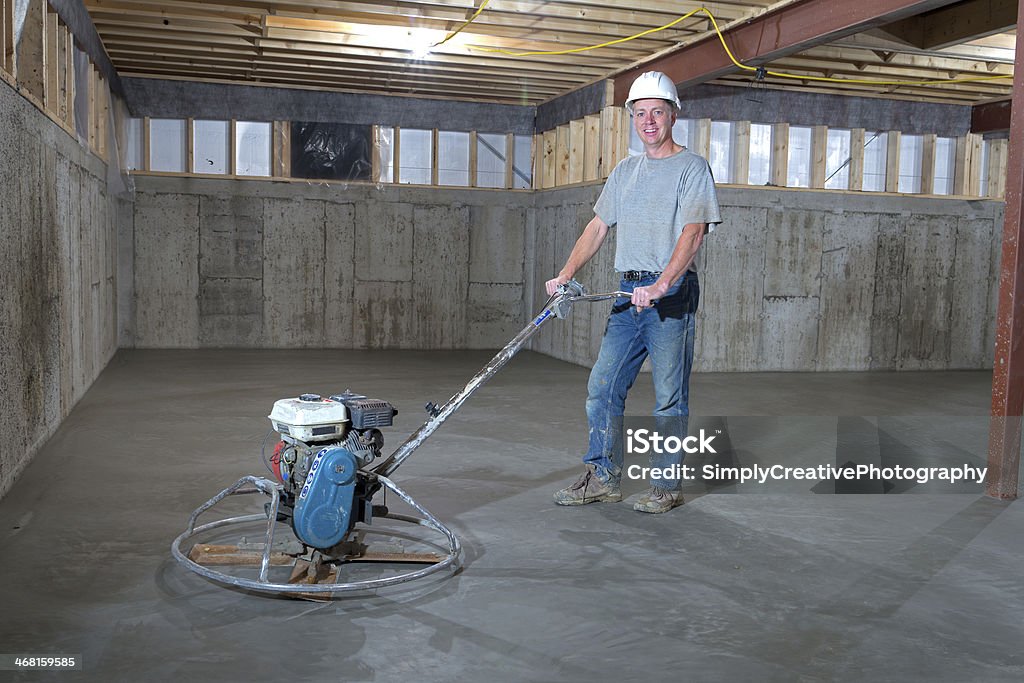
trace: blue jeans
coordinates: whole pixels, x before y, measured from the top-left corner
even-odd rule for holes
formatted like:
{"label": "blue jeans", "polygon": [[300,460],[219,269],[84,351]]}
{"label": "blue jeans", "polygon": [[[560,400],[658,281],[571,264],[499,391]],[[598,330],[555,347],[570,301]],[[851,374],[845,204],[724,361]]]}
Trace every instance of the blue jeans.
{"label": "blue jeans", "polygon": [[[618,482],[622,475],[623,457],[621,438],[625,401],[645,359],[650,356],[656,403],[654,414],[659,432],[685,434],[688,420],[688,384],[692,366],[695,329],[695,316],[699,299],[699,285],[696,272],[689,271],[652,307],[639,311],[625,298],[616,299],[610,314],[598,358],[590,375],[586,408],[589,426],[589,446],[583,462],[594,466],[597,476],[604,482]],[[662,468],[682,464],[683,454],[651,454],[651,467]],[[632,292],[634,288],[655,284],[656,275],[637,281],[621,281],[621,291]],[[651,484],[666,489],[678,489],[680,485],[678,478],[652,477]]]}

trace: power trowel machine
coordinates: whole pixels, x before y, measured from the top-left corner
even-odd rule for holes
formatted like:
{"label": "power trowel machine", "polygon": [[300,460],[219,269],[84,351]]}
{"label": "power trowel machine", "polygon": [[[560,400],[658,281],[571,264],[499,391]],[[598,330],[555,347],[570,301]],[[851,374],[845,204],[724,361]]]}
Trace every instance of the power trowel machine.
{"label": "power trowel machine", "polygon": [[[389,402],[349,392],[331,395],[306,394],[277,401],[268,417],[279,440],[268,463],[274,479],[246,475],[193,511],[186,530],[171,543],[172,554],[182,566],[215,582],[244,589],[310,598],[329,598],[331,594],[383,587],[414,580],[446,568],[459,569],[461,547],[456,535],[390,479],[397,468],[478,388],[498,372],[551,317],[567,318],[574,302],[605,300],[632,296],[624,291],[589,295],[577,281],[569,281],[547,300],[541,312],[473,377],[464,388],[440,407],[427,403],[428,420],[387,458],[380,460],[383,443],[381,428],[391,426],[397,412]],[[374,522],[385,519],[412,524],[442,534],[447,544],[444,552],[381,552],[362,542]],[[220,519],[197,526],[199,517],[230,496],[259,493],[269,497],[263,512]],[[199,542],[195,539],[262,522],[267,526],[256,541],[227,545]],[[370,578],[347,576],[341,569],[357,561],[415,567]],[[381,490],[392,492],[420,516],[398,514],[373,501]],[[289,569],[288,576],[272,577],[271,573]],[[194,541],[189,551],[181,550],[186,541]],[[288,530],[276,544],[275,539],[282,528]]]}

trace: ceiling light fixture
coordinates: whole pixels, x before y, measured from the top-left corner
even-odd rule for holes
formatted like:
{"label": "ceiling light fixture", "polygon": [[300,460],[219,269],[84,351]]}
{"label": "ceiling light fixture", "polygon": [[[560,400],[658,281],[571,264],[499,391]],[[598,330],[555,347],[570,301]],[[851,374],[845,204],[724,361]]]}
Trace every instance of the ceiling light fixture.
{"label": "ceiling light fixture", "polygon": [[408,31],[408,48],[414,60],[423,60],[428,58],[433,49],[444,36],[442,32],[431,29],[416,29]]}

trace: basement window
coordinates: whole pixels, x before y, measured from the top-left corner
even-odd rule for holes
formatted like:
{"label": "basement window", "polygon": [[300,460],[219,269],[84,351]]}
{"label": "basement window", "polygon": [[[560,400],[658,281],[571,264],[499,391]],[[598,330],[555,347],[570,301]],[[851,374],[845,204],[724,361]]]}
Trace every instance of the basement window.
{"label": "basement window", "polygon": [[0,5],[8,14],[5,18],[13,21],[11,26],[6,30],[10,31],[9,37],[13,38],[13,45],[20,44],[25,23],[30,6],[30,0],[8,0],[7,3],[0,3]]}
{"label": "basement window", "polygon": [[76,133],[81,140],[88,140],[90,106],[89,105],[90,75],[91,66],[88,55],[80,50],[77,42],[73,42],[72,49],[72,54],[74,74],[73,95],[74,120]]}
{"label": "basement window", "polygon": [[936,140],[933,185],[933,193],[939,195],[948,195],[953,194],[953,188],[956,158],[956,139],[948,137],[938,137]]}
{"label": "basement window", "polygon": [[696,121],[691,119],[678,119],[673,126],[673,139],[678,144],[686,147],[691,151],[695,151],[695,141]]}
{"label": "basement window", "polygon": [[186,160],[187,156],[186,141],[186,126],[187,122],[183,119],[150,119],[150,161],[149,166],[151,171],[180,173],[186,171]]}
{"label": "basement window", "polygon": [[469,179],[470,135],[466,132],[440,131],[438,135],[438,184],[450,186],[469,186]]}
{"label": "basement window", "polygon": [[919,135],[902,135],[900,139],[899,174],[897,191],[901,193],[920,193],[921,189],[922,171],[923,137]]}
{"label": "basement window", "polygon": [[825,182],[824,187],[828,189],[845,190],[849,188],[849,175],[851,131],[842,129],[829,129],[827,134],[826,165]]}
{"label": "basement window", "polygon": [[992,144],[990,140],[984,140],[982,146],[982,153],[979,178],[980,182],[979,196],[984,197],[989,196],[989,169]]}
{"label": "basement window", "polygon": [[415,129],[399,129],[399,167],[398,182],[404,184],[418,184],[427,185],[431,184],[433,158],[432,149],[432,134],[431,130]]}
{"label": "basement window", "polygon": [[230,146],[230,126],[228,121],[196,120],[193,123],[193,164],[195,173],[206,174],[227,174],[229,170]]}
{"label": "basement window", "polygon": [[791,126],[789,132],[788,168],[787,187],[810,187],[811,148],[812,132],[811,127]]}
{"label": "basement window", "polygon": [[126,118],[124,121],[124,135],[125,139],[124,156],[124,164],[126,169],[131,170],[138,170],[144,168],[143,147],[144,120],[140,118]]}
{"label": "basement window", "polygon": [[635,127],[632,122],[632,118],[630,118],[629,135],[629,143],[627,152],[629,156],[637,156],[644,153],[643,146]]}
{"label": "basement window", "polygon": [[270,122],[257,122],[237,121],[235,135],[235,154],[236,174],[247,176],[271,176],[271,157],[272,127]]}
{"label": "basement window", "polygon": [[506,149],[507,137],[501,134],[478,133],[477,138],[477,169],[476,186],[490,188],[505,188],[505,179],[506,161],[508,153]]}
{"label": "basement window", "polygon": [[865,131],[865,138],[863,182],[862,187],[863,191],[876,191],[880,192],[885,190],[887,154],[887,133],[878,131]]}
{"label": "basement window", "polygon": [[530,189],[532,186],[532,165],[533,161],[532,148],[532,136],[528,135],[514,135],[514,142],[513,173],[512,185],[514,189]]}
{"label": "basement window", "polygon": [[373,178],[374,182],[390,183],[394,183],[394,169],[393,165],[394,157],[394,127],[376,126],[376,146],[374,152],[377,156],[377,166],[378,170],[377,177]]}
{"label": "basement window", "polygon": [[709,161],[715,181],[719,183],[731,183],[733,179],[734,160],[735,156],[734,129],[733,122],[712,121],[711,126]]}
{"label": "basement window", "polygon": [[750,140],[749,161],[748,184],[764,186],[769,184],[771,176],[772,128],[769,124],[752,123],[750,129]]}
{"label": "basement window", "polygon": [[372,180],[372,155],[373,127],[369,125],[326,122],[296,122],[291,122],[290,148],[292,177],[340,180]]}

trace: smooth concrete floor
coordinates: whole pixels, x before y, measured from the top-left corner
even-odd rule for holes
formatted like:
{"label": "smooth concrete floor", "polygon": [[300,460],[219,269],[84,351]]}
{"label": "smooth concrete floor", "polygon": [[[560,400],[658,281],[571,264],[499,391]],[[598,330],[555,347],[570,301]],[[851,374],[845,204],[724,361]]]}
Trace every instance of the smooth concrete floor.
{"label": "smooth concrete floor", "polygon": [[[562,508],[551,504],[551,493],[576,477],[586,431],[583,414],[587,370],[525,351],[471,399],[395,475],[395,480],[457,533],[466,548],[461,572],[320,604],[229,591],[181,569],[168,551],[193,508],[242,475],[264,473],[259,454],[273,400],[308,391],[328,393],[347,388],[392,401],[401,412],[386,436],[386,453],[422,422],[425,401],[444,402],[490,358],[483,352],[208,351],[121,351],[0,503],[0,653],[80,653],[81,672],[0,672],[0,680],[181,681],[1019,681],[1024,679],[1024,592],[1021,557],[1024,504],[997,502],[975,493],[899,495],[713,494],[690,496],[686,505],[659,517],[637,513],[624,503]],[[986,415],[990,380],[987,373],[696,375],[691,386],[693,411],[708,415]],[[641,414],[651,410],[651,380],[641,376],[628,412]],[[626,494],[641,491],[641,482],[628,482]]]}

